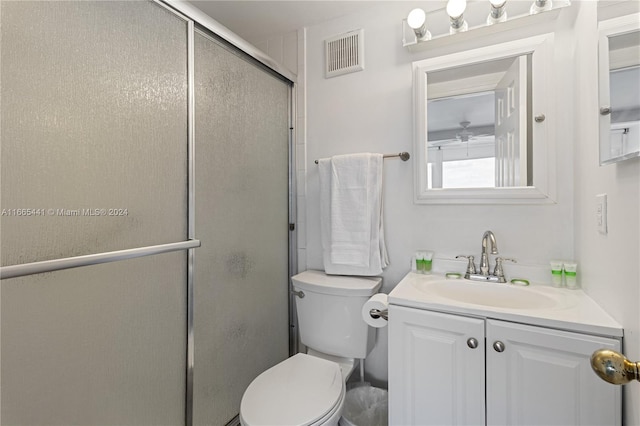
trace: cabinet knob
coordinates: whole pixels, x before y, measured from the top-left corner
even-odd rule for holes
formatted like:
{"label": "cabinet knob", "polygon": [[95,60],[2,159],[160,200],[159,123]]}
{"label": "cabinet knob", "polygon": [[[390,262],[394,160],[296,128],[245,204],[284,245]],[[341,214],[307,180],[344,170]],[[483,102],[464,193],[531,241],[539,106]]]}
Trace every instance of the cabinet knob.
{"label": "cabinet knob", "polygon": [[467,340],[467,344],[469,348],[474,349],[478,347],[478,340],[474,338],[470,338]]}
{"label": "cabinet knob", "polygon": [[610,106],[604,106],[600,108],[600,114],[604,116],[604,115],[608,115],[611,114],[612,111]]}
{"label": "cabinet knob", "polygon": [[535,118],[534,118],[537,123],[541,123],[541,122],[545,121],[546,117],[544,114],[540,114],[540,115],[535,116]]}
{"label": "cabinet knob", "polygon": [[496,352],[502,352],[505,350],[505,346],[504,343],[500,341],[497,341],[493,343],[493,347]]}

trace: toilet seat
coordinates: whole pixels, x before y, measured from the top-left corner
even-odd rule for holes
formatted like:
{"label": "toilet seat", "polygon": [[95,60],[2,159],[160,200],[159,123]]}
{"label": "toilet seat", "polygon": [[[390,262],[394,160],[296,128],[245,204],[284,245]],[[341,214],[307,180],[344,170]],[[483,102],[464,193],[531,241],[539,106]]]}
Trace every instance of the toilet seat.
{"label": "toilet seat", "polygon": [[319,425],[331,418],[343,407],[345,395],[345,385],[339,365],[333,362],[305,354],[296,354],[259,375],[249,386],[243,396],[240,409],[240,416],[242,425],[287,425],[306,426]]}

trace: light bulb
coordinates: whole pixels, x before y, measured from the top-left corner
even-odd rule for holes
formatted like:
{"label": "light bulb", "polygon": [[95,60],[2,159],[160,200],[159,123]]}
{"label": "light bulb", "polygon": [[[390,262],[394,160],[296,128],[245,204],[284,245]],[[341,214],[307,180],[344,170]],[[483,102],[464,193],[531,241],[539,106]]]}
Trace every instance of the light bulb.
{"label": "light bulb", "polygon": [[425,24],[426,20],[426,13],[420,7],[415,9],[411,10],[407,18],[407,23],[411,29],[418,29]]}
{"label": "light bulb", "polygon": [[539,13],[553,9],[552,8],[552,0],[535,0],[531,6],[530,11],[531,15]]}
{"label": "light bulb", "polygon": [[449,0],[446,7],[446,12],[452,19],[462,17],[463,14],[466,8],[466,0]]}
{"label": "light bulb", "polygon": [[449,0],[446,7],[446,11],[450,18],[450,34],[451,34],[468,30],[468,24],[464,19],[463,14],[466,8],[466,0]]}
{"label": "light bulb", "polygon": [[412,10],[409,14],[407,18],[407,23],[409,27],[413,30],[418,40],[429,40],[431,36],[430,32],[426,29],[426,13],[421,9],[417,8]]}
{"label": "light bulb", "polygon": [[506,5],[506,0],[490,0],[490,6],[491,4],[490,12],[487,18],[487,25],[492,25],[496,23],[503,22],[507,20]]}

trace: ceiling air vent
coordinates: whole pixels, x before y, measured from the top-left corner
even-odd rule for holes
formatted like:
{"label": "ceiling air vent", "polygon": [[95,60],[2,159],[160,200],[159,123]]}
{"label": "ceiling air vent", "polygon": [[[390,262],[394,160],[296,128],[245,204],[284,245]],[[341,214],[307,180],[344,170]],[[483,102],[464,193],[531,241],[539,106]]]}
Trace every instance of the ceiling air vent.
{"label": "ceiling air vent", "polygon": [[360,71],[364,69],[364,31],[360,29],[336,36],[325,40],[325,62],[326,66],[325,73],[325,78],[329,78],[348,73]]}

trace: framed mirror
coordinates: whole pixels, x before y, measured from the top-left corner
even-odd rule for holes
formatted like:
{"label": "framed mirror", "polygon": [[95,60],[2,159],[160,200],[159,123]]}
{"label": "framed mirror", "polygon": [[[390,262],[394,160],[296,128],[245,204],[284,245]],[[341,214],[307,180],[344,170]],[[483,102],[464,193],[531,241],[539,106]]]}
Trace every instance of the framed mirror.
{"label": "framed mirror", "polygon": [[415,203],[500,203],[504,204],[553,202],[555,160],[553,142],[547,135],[553,116],[548,74],[553,40],[552,33],[483,48],[425,60],[414,63],[415,131]]}
{"label": "framed mirror", "polygon": [[600,105],[599,109],[600,117],[600,165],[605,165],[640,156],[640,86],[640,14],[634,14],[601,22],[599,26],[599,97]]}

